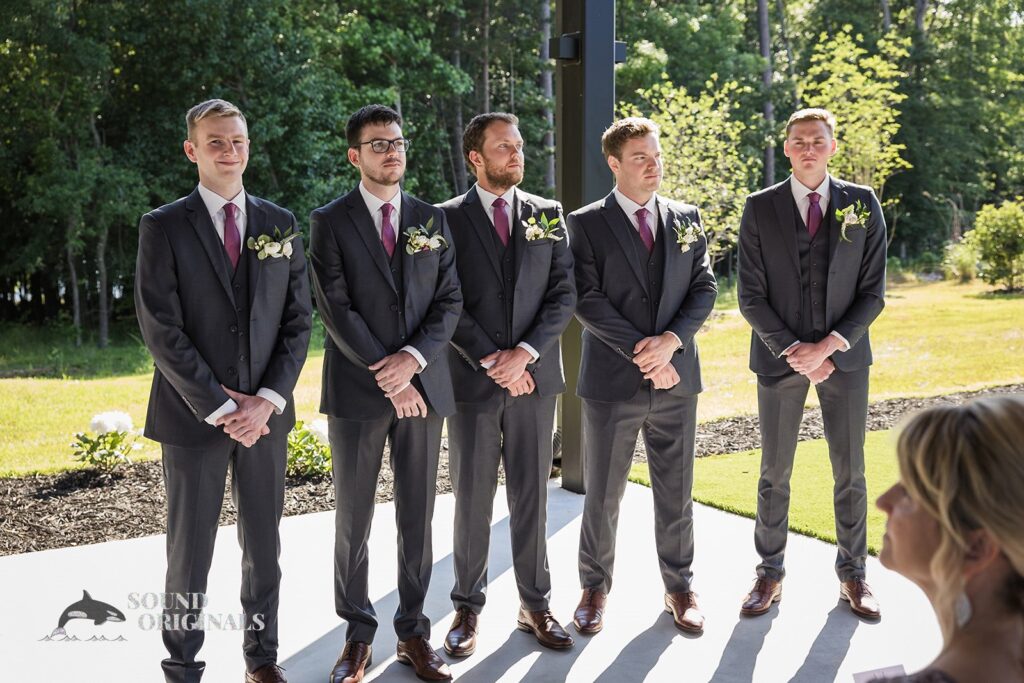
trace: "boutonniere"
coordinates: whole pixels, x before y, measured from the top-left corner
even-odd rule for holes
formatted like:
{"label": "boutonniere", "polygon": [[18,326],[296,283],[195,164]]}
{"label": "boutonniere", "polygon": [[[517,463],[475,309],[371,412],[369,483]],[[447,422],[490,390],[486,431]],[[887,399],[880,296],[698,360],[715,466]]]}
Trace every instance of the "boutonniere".
{"label": "boutonniere", "polygon": [[561,229],[557,226],[560,222],[560,218],[547,219],[546,215],[542,211],[539,223],[536,217],[531,216],[529,219],[521,221],[526,228],[525,237],[526,241],[533,241],[543,239],[550,239],[554,241],[559,241],[563,239],[564,235],[558,234]]}
{"label": "boutonniere", "polygon": [[250,236],[247,241],[247,247],[256,252],[257,257],[260,261],[270,258],[290,258],[294,250],[290,242],[300,235],[291,228],[282,233],[279,228],[275,227],[273,234],[262,234],[255,238]]}
{"label": "boutonniere", "polygon": [[446,239],[437,231],[431,232],[434,222],[432,215],[425,225],[410,227],[405,231],[407,236],[406,253],[412,255],[419,252],[428,251],[434,251],[448,246]]}
{"label": "boutonniere", "polygon": [[867,228],[867,222],[870,217],[870,212],[860,199],[854,203],[849,205],[842,209],[837,209],[835,215],[841,226],[841,241],[852,242],[847,236],[847,228]]}
{"label": "boutonniere", "polygon": [[701,226],[685,216],[682,222],[677,218],[674,218],[672,228],[676,236],[676,241],[680,246],[681,253],[686,253],[691,249],[690,245],[698,240],[703,231]]}

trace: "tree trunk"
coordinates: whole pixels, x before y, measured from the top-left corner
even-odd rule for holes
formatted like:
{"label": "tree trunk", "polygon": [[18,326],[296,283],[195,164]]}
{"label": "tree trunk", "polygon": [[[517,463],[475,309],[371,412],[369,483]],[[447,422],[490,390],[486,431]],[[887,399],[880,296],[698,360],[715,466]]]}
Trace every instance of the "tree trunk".
{"label": "tree trunk", "polygon": [[758,0],[758,13],[760,52],[764,62],[762,75],[763,95],[764,99],[763,111],[766,127],[770,134],[764,149],[764,187],[774,185],[775,157],[774,130],[775,126],[774,107],[771,99],[773,71],[772,67],[768,5],[768,0]]}
{"label": "tree trunk", "polygon": [[490,0],[484,0],[483,7],[483,42],[481,82],[482,109],[481,113],[489,113],[491,109],[490,86],[489,72],[490,64],[490,46],[489,42],[490,28]]}
{"label": "tree trunk", "polygon": [[[452,106],[453,112],[451,127],[451,146],[453,153],[453,167],[456,195],[460,195],[466,192],[468,188],[468,182],[466,161],[462,151],[462,138],[464,130],[461,93],[454,93]],[[452,65],[461,72],[461,52],[458,46],[461,44],[461,18],[456,14],[454,18],[452,33],[452,40],[454,47],[452,55]]]}
{"label": "tree trunk", "polygon": [[105,227],[99,234],[96,250],[96,268],[98,280],[97,287],[98,319],[98,347],[102,349],[107,347],[109,342],[109,293],[106,263],[106,249],[108,238],[108,231]]}
{"label": "tree trunk", "polygon": [[75,218],[68,216],[67,224],[66,254],[69,280],[66,289],[70,290],[73,326],[75,331],[75,346],[80,348],[82,342],[81,307],[77,271],[71,239],[75,226]]}
{"label": "tree trunk", "polygon": [[551,11],[550,0],[541,0],[541,46],[540,51],[541,63],[541,84],[544,101],[543,113],[545,124],[543,143],[546,154],[545,183],[546,194],[553,195],[555,190],[555,157],[554,134],[554,117],[552,104],[554,100],[553,81],[553,72],[550,65],[549,41],[551,37]]}
{"label": "tree trunk", "polygon": [[922,34],[925,32],[925,27],[924,20],[927,12],[928,0],[915,0],[914,9],[914,15],[915,27],[918,32]]}
{"label": "tree trunk", "polygon": [[794,111],[800,107],[800,100],[798,88],[798,83],[795,71],[795,60],[791,41],[786,26],[786,17],[785,8],[783,0],[776,0],[776,5],[779,18],[779,24],[780,36],[783,42],[785,51],[787,56],[787,70],[793,90],[791,107]]}
{"label": "tree trunk", "polygon": [[886,34],[892,29],[892,21],[889,0],[881,0],[881,5],[883,17],[883,29]]}

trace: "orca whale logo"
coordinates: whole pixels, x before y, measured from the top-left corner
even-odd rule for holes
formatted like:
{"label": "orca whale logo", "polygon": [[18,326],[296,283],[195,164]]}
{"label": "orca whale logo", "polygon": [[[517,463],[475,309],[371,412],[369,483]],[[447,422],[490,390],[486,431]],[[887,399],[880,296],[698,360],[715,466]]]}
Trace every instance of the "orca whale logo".
{"label": "orca whale logo", "polygon": [[107,622],[125,622],[125,616],[122,612],[112,605],[93,599],[87,590],[83,590],[83,595],[82,599],[66,607],[60,615],[57,626],[50,635],[48,639],[59,638],[67,635],[64,626],[73,619],[83,619],[92,621],[94,625],[101,625]]}

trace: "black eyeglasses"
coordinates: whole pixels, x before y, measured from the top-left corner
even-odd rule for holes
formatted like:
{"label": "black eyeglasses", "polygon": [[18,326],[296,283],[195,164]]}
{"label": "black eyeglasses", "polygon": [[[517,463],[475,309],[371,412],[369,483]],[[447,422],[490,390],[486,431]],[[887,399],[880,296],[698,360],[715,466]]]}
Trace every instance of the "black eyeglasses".
{"label": "black eyeglasses", "polygon": [[390,140],[380,139],[375,139],[368,141],[359,143],[359,146],[370,144],[372,150],[377,153],[387,153],[392,146],[398,154],[407,152],[411,145],[411,140],[404,138],[398,138]]}

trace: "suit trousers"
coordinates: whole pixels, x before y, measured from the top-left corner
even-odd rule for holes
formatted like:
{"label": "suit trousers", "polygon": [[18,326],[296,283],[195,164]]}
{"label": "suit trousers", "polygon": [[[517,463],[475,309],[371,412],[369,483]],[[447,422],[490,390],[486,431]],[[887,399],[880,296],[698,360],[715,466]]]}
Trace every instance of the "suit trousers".
{"label": "suit trousers", "polygon": [[620,504],[625,491],[638,433],[642,433],[646,447],[655,509],[655,539],[661,573],[666,592],[685,592],[691,590],[692,575],[691,568],[694,552],[692,491],[697,395],[677,396],[656,388],[646,379],[635,395],[627,401],[617,402],[583,401],[583,436],[586,490],[579,553],[580,586],[609,593],[612,583],[616,534]]}
{"label": "suit trousers", "polygon": [[552,465],[552,442],[556,396],[543,397],[535,393],[515,398],[502,389],[480,404],[459,404],[457,414],[448,418],[451,478],[455,495],[454,546],[455,584],[450,595],[456,608],[464,607],[479,613],[484,606],[487,583],[488,559],[493,502],[497,486],[499,462],[504,464],[514,571],[522,605],[529,611],[548,610],[551,584],[547,555],[546,532],[547,483]]}
{"label": "suit trousers", "polygon": [[430,409],[427,417],[398,418],[392,408],[384,417],[363,421],[328,417],[336,506],[335,533],[335,605],[337,614],[348,622],[346,640],[372,643],[378,623],[368,592],[369,561],[367,544],[375,505],[376,491],[385,442],[390,442],[390,464],[394,477],[394,502],[397,525],[398,577],[399,605],[394,616],[394,626],[400,641],[417,636],[430,637],[430,622],[423,609],[433,565],[431,529],[443,418]]}
{"label": "suit trousers", "polygon": [[[834,481],[834,509],[838,549],[835,568],[840,580],[861,578],[865,575],[867,498],[864,470],[864,444],[868,397],[869,368],[850,372],[835,371],[827,380],[815,386],[819,399]],[[755,547],[761,559],[757,572],[759,576],[780,580],[785,576],[784,557],[787,538],[790,483],[800,424],[804,413],[804,402],[811,382],[802,375],[794,372],[778,377],[758,376],[758,401],[762,451],[755,529]]]}
{"label": "suit trousers", "polygon": [[[201,616],[198,603],[205,596],[223,500],[226,476],[230,464],[233,502],[237,511],[237,536],[242,552],[241,602],[246,626],[243,636],[243,653],[248,672],[276,661],[278,644],[278,610],[281,573],[278,561],[280,550],[279,524],[283,509],[287,435],[274,433],[263,437],[249,449],[232,440],[225,440],[213,448],[191,449],[162,445],[163,468],[167,500],[167,567],[165,587],[167,597],[162,638],[170,656],[161,663],[167,683],[198,683],[206,664],[195,659],[205,639],[202,628],[190,628]],[[190,603],[187,607],[174,603],[175,597]],[[210,609],[214,613],[233,613],[230,609]]]}

